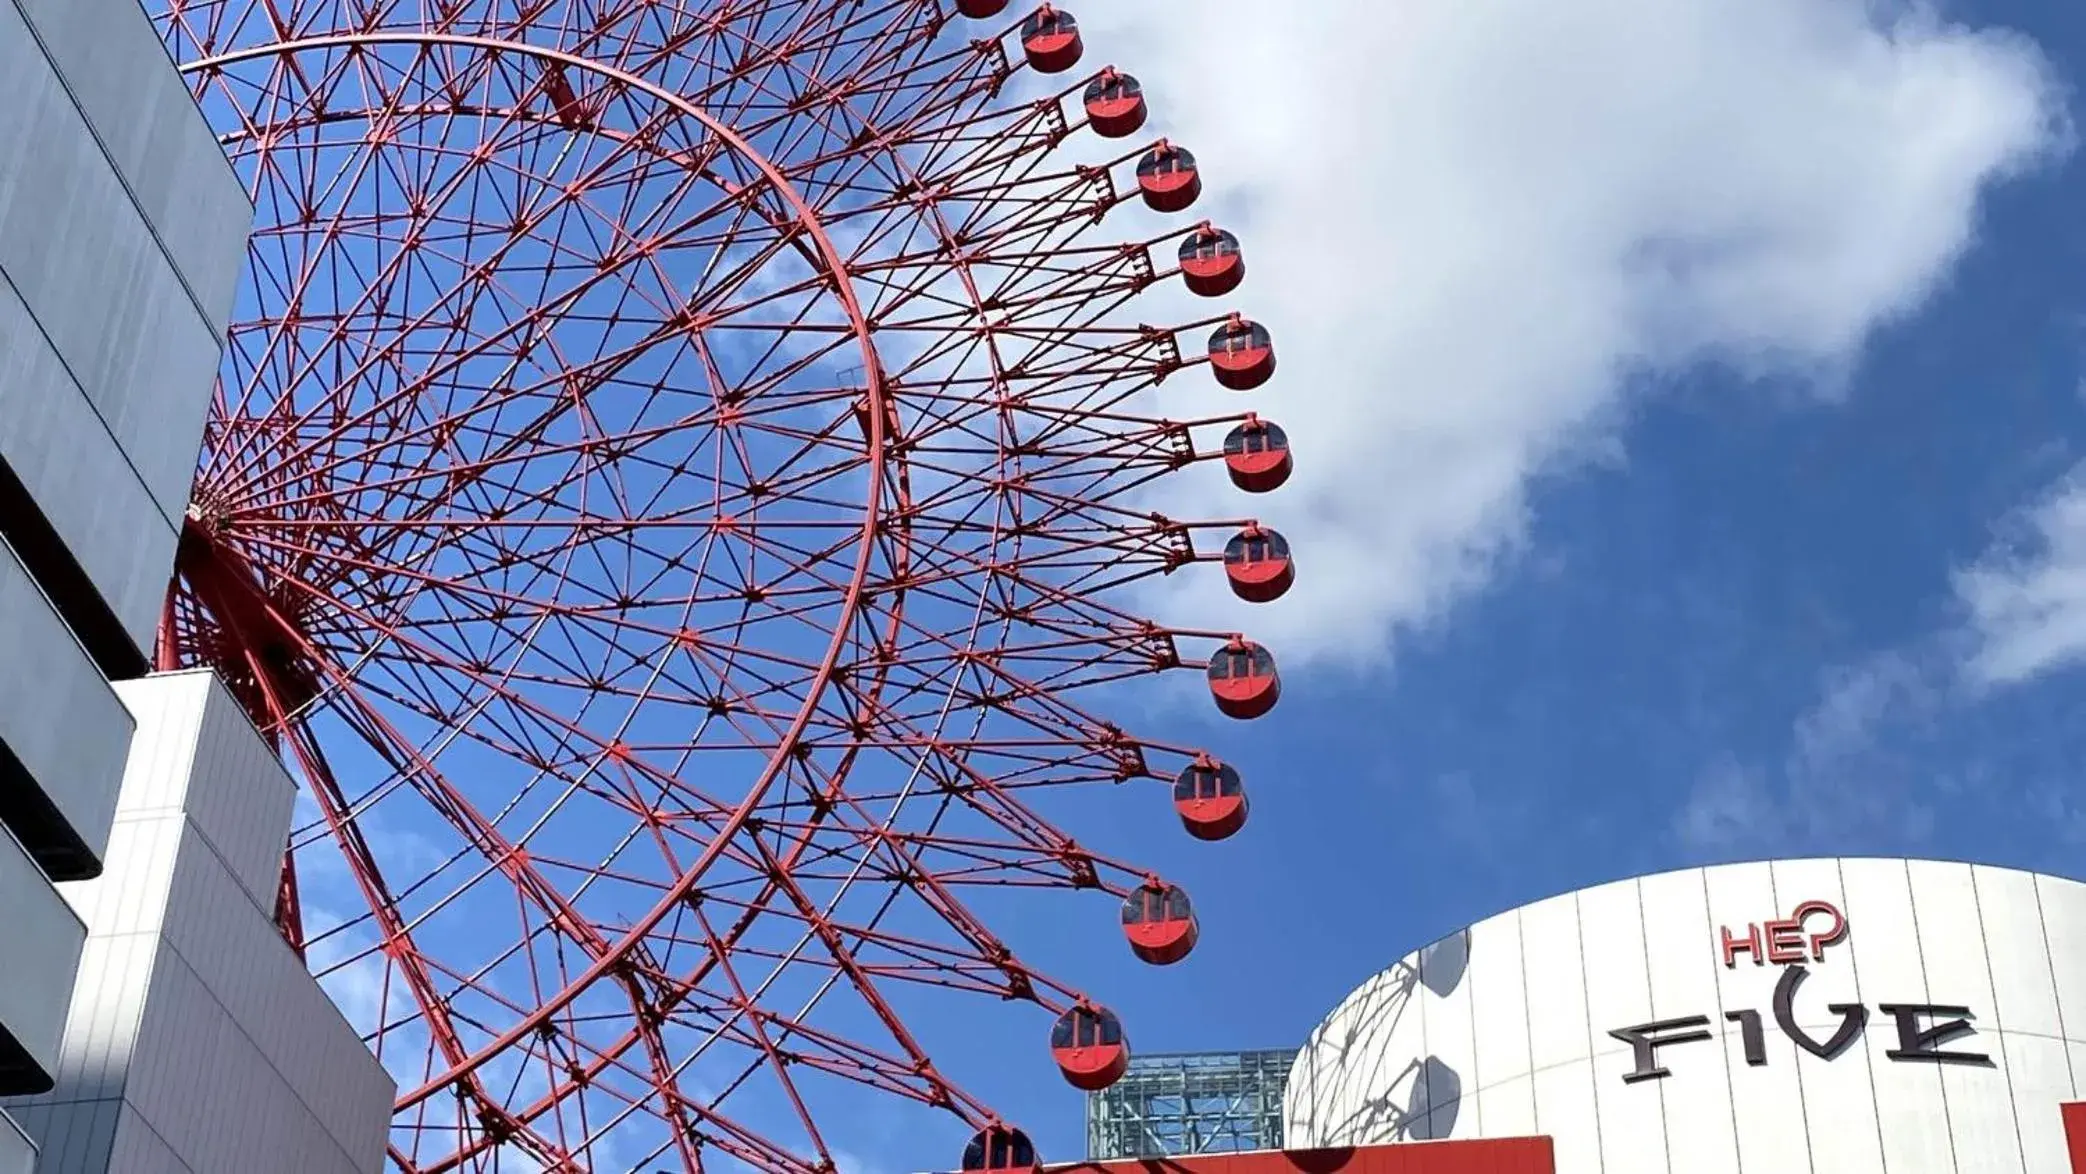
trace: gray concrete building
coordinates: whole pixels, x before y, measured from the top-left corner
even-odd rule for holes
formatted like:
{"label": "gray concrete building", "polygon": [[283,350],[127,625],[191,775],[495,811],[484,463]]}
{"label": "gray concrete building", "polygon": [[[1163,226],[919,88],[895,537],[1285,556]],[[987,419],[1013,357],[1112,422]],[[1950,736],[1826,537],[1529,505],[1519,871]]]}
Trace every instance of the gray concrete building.
{"label": "gray concrete building", "polygon": [[[0,1093],[38,1092],[50,1088],[86,928],[52,885],[101,873],[133,723],[110,682],[144,673],[252,211],[141,9],[131,0],[0,0],[0,829],[0,922],[9,928],[0,963]],[[15,1174],[24,1164],[17,1130],[0,1126],[0,1174]]]}
{"label": "gray concrete building", "polygon": [[[263,1172],[293,1168],[281,1154],[321,1153],[311,1170],[371,1171],[381,1162],[383,1122],[368,1119],[390,1084],[269,926],[272,875],[287,832],[290,782],[206,674],[145,678],[253,210],[136,0],[0,0],[0,927],[0,1098],[0,1158],[0,1174],[55,1170]],[[117,888],[130,902],[116,911],[100,896]],[[201,1064],[213,1081],[184,1080]],[[138,740],[142,712],[155,741]]]}
{"label": "gray concrete building", "polygon": [[[106,679],[128,679],[146,668],[253,213],[243,191],[136,0],[5,0],[0,3],[0,466],[0,534]],[[104,807],[113,793],[113,773],[105,773]]]}

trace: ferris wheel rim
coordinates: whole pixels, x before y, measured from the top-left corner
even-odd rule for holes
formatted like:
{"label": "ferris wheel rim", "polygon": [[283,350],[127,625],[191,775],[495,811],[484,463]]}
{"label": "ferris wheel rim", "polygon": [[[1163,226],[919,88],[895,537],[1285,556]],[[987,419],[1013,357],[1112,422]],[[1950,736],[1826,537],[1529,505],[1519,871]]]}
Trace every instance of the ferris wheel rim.
{"label": "ferris wheel rim", "polygon": [[745,795],[701,853],[676,876],[650,910],[636,918],[610,950],[507,1029],[481,1043],[466,1060],[394,1097],[394,1112],[407,1110],[454,1086],[524,1040],[616,969],[687,896],[755,811],[788,760],[790,748],[800,743],[846,649],[851,622],[862,609],[862,597],[874,556],[889,454],[885,429],[891,403],[882,364],[844,258],[827,233],[819,216],[774,162],[730,127],[686,99],[627,70],[560,49],[492,37],[434,31],[369,31],[294,38],[200,58],[177,67],[182,74],[209,73],[246,62],[318,50],[380,44],[449,46],[530,57],[609,78],[694,120],[752,164],[797,217],[832,277],[834,295],[846,312],[862,353],[867,400],[867,485],[855,564],[834,630],[802,705]]}

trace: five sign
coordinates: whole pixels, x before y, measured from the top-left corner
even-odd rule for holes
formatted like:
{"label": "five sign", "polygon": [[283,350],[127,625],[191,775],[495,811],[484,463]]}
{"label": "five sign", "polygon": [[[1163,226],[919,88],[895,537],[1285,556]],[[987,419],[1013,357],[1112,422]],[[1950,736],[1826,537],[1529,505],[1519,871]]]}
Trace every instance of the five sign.
{"label": "five sign", "polygon": [[[1743,937],[1719,927],[1719,947],[1725,967],[1735,968],[1738,953],[1749,953],[1757,966],[1772,963],[1786,966],[1775,987],[1771,1009],[1777,1027],[1800,1048],[1826,1061],[1837,1057],[1862,1035],[1870,1010],[1860,1003],[1832,1003],[1826,1009],[1840,1019],[1832,1034],[1820,1041],[1796,1021],[1793,997],[1808,975],[1803,960],[1823,961],[1825,949],[1847,938],[1848,919],[1830,902],[1816,900],[1800,903],[1788,918],[1749,925]],[[1986,1066],[1993,1064],[1987,1054],[1945,1049],[1943,1045],[1975,1032],[1969,1008],[1949,1004],[1885,1003],[1875,1009],[1895,1021],[1898,1046],[1885,1051],[1890,1060]],[[1659,1048],[1713,1039],[1708,1015],[1696,1015],[1657,1021],[1611,1030],[1609,1035],[1632,1046],[1633,1068],[1622,1079],[1631,1083],[1667,1077],[1671,1071],[1659,1063]],[[1763,1018],[1756,1009],[1726,1011],[1724,1019],[1738,1024],[1743,1054],[1749,1067],[1767,1065]]]}

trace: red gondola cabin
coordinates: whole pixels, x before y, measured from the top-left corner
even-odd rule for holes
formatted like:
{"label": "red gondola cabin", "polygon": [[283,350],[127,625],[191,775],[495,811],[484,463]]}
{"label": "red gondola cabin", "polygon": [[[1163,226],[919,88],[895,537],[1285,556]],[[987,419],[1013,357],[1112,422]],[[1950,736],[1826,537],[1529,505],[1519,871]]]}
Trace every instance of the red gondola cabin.
{"label": "red gondola cabin", "polygon": [[964,1174],[1036,1174],[1041,1168],[1031,1141],[1022,1130],[995,1124],[974,1135],[964,1151],[961,1167]]}
{"label": "red gondola cabin", "polygon": [[973,19],[988,19],[998,15],[1007,7],[1009,0],[956,0],[955,6],[960,15]]}
{"label": "red gondola cabin", "polygon": [[1278,531],[1255,525],[1242,530],[1227,543],[1223,557],[1227,580],[1235,596],[1249,602],[1267,602],[1280,598],[1294,582],[1294,565],[1288,542]]}
{"label": "red gondola cabin", "polygon": [[1265,493],[1280,487],[1288,478],[1292,470],[1292,459],[1286,433],[1276,424],[1249,417],[1246,422],[1236,426],[1228,433],[1224,442],[1224,460],[1230,479],[1237,488],[1250,493]]}
{"label": "red gondola cabin", "polygon": [[1090,125],[1097,134],[1106,138],[1121,138],[1134,133],[1144,125],[1148,110],[1138,79],[1110,68],[1105,69],[1087,86],[1083,95],[1083,103]]}
{"label": "red gondola cabin", "polygon": [[1147,206],[1156,211],[1168,213],[1181,211],[1193,204],[1200,194],[1201,184],[1194,157],[1189,151],[1162,141],[1143,156],[1137,165],[1136,172],[1140,192]]}
{"label": "red gondola cabin", "polygon": [[1236,638],[1211,658],[1205,674],[1218,709],[1227,716],[1242,720],[1256,718],[1270,711],[1279,699],[1280,682],[1273,656],[1265,647],[1241,638]]}
{"label": "red gondola cabin", "polygon": [[1076,64],[1083,54],[1083,45],[1076,21],[1071,14],[1056,9],[1047,3],[1040,6],[1023,21],[1020,32],[1024,54],[1030,66],[1041,73],[1052,74],[1062,72]]}
{"label": "red gondola cabin", "polygon": [[1230,232],[1205,224],[1182,241],[1177,255],[1184,282],[1190,292],[1203,297],[1223,296],[1239,286],[1245,275],[1245,265],[1238,239]]}
{"label": "red gondola cabin", "polygon": [[1227,838],[1241,829],[1247,821],[1249,805],[1240,775],[1234,767],[1212,759],[1200,758],[1178,774],[1174,788],[1174,805],[1188,833],[1200,840],[1215,841]]}
{"label": "red gondola cabin", "polygon": [[1265,384],[1275,371],[1276,361],[1271,335],[1264,326],[1235,314],[1229,321],[1215,329],[1209,337],[1207,351],[1214,375],[1219,385],[1234,391],[1250,390]]}
{"label": "red gondola cabin", "polygon": [[1053,1057],[1066,1081],[1082,1091],[1096,1091],[1114,1084],[1128,1068],[1130,1051],[1119,1021],[1112,1013],[1103,1008],[1080,1005],[1067,1010],[1058,1019],[1052,1032],[1051,1045]]}
{"label": "red gondola cabin", "polygon": [[1132,892],[1122,906],[1122,922],[1125,935],[1135,956],[1148,964],[1167,965],[1183,959],[1191,952],[1199,937],[1199,927],[1186,891],[1171,884],[1147,884]]}

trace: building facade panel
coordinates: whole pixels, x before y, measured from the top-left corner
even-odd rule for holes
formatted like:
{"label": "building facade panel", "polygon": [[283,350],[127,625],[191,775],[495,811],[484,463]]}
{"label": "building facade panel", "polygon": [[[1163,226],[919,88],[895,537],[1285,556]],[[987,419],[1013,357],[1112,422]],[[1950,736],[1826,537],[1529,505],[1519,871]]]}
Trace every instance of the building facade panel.
{"label": "building facade panel", "polygon": [[[1910,869],[1904,861],[1852,861],[1842,868],[1848,910],[1861,909],[1859,926],[1848,942],[1853,970],[1869,991],[1890,982],[1924,998],[1928,990],[1919,938]],[[1865,1042],[1878,1104],[1876,1122],[1886,1162],[1891,1169],[1921,1169],[1916,1163],[1934,1163],[1944,1154],[1952,1164],[1954,1151],[1948,1124],[1947,1096],[1941,1072],[1929,1065],[1892,1062],[1887,1054],[1890,1044],[1887,1024],[1878,1021],[1879,1033]]]}
{"label": "building facade panel", "polygon": [[[1579,921],[1576,898],[1569,895],[1530,905],[1520,912],[1520,929],[1527,973],[1524,997],[1531,1041],[1531,1062],[1537,1072],[1585,1055],[1590,1033],[1584,969],[1577,965],[1557,967],[1556,958],[1580,958]],[[1479,939],[1491,937],[1489,925],[1471,929],[1473,963],[1483,947]]]}
{"label": "building facade panel", "polygon": [[[7,962],[0,986],[0,1094],[34,1122],[23,1132],[0,1110],[0,1174],[14,1174],[21,1137],[65,1121],[38,1164],[131,1174],[175,1169],[142,1133],[120,1134],[122,1087],[153,970],[149,958],[163,901],[134,885],[96,886],[113,839],[153,841],[118,831],[115,818],[133,721],[107,682],[145,673],[241,263],[252,210],[157,39],[145,11],[127,0],[0,0],[0,643],[15,671],[0,682],[0,825],[0,955]],[[86,903],[108,908],[111,923],[151,923],[140,934],[92,936],[64,889],[82,887]],[[147,854],[130,876],[171,878],[171,861]],[[82,957],[110,965],[80,973]]]}
{"label": "building facade panel", "polygon": [[[1474,1050],[1474,1064],[1481,1086],[1490,1072],[1530,1072],[1530,1037],[1520,921],[1517,917],[1488,923],[1485,942],[1479,947],[1468,933],[1450,938],[1459,942],[1466,968],[1473,949],[1482,948],[1494,964],[1471,971],[1469,984]],[[1503,1112],[1533,1119],[1532,1089],[1524,1089],[1520,1100],[1491,1098],[1480,1102],[1480,1114],[1489,1119]],[[1477,1006],[1495,1009],[1492,1014],[1476,1014]]]}
{"label": "building facade panel", "polygon": [[1961,863],[1911,861],[1908,868],[1920,934],[1920,947],[1930,1000],[1963,1005],[1966,1014],[1981,1027],[1993,1027],[1986,1049],[1992,1065],[1974,1072],[1953,1064],[1941,1068],[1952,1143],[1958,1152],[1980,1152],[1993,1170],[2021,1171],[2024,1165],[2014,1110],[2014,1096],[2005,1056],[2011,1034],[1997,1017],[1992,976],[1996,971],[2019,968],[2027,960],[2018,956],[1995,956],[1986,946],[1986,935],[1971,866]]}
{"label": "building facade panel", "polygon": [[1476,1105],[1464,1106],[1460,1082],[1464,1074],[1476,1071],[1476,1034],[1470,986],[1460,981],[1468,959],[1467,942],[1461,936],[1451,936],[1422,952],[1419,959],[1419,981],[1421,988],[1443,992],[1441,997],[1421,1002],[1417,1009],[1423,1018],[1422,1029],[1431,1061],[1422,1070],[1420,1100],[1429,1118],[1415,1126],[1428,1137],[1450,1130],[1455,1115]]}
{"label": "building facade panel", "polygon": [[[1794,1102],[1806,1122],[1860,1122],[1872,1119],[1874,1111],[1873,1069],[1866,1049],[1852,1048],[1834,1064],[1803,1065],[1803,1053],[1784,1032],[1780,1036],[1776,1059],[1785,1056]],[[1845,1170],[1852,1174],[1885,1174],[1881,1132],[1874,1128],[1809,1128],[1799,1139],[1813,1169]],[[1777,861],[1769,866],[1773,891],[1768,903],[1754,908],[1788,908],[1807,900],[1823,900],[1842,910],[1848,907],[1844,879],[1836,859]],[[1854,998],[1860,989],[1861,959],[1850,956],[1846,966],[1809,975],[1801,999],[1794,1000],[1795,1020],[1817,1039],[1829,1039],[1842,1021],[1829,1007]],[[1713,926],[1706,925],[1691,941],[1675,940],[1674,946],[1722,970],[1748,970],[1751,1004],[1763,1010],[1762,1034],[1772,1031],[1778,970],[1757,966],[1722,967],[1715,951],[1703,951],[1698,945],[1729,924],[1749,925],[1762,915],[1740,920],[1746,905],[1718,908]],[[1742,1044],[1738,1055],[1745,1074],[1726,1066],[1734,1080],[1744,1080],[1759,1069],[1745,1063]],[[1646,878],[1645,884],[1692,879],[1686,874]]]}
{"label": "building facade panel", "polygon": [[[265,745],[250,725],[217,719],[230,700],[205,672],[189,672],[123,682],[118,690],[138,723],[103,877],[65,888],[89,926],[88,959],[71,991],[71,1012],[55,1090],[9,1108],[46,1150],[45,1174],[149,1174],[164,1169],[200,1172],[294,1169],[312,1174],[372,1174],[382,1166],[393,1083],[275,930],[272,919],[273,884],[234,875],[232,860],[279,859],[289,816],[290,781],[278,764],[267,778],[252,769]],[[280,814],[274,827],[229,815],[239,790],[251,794],[255,810]]]}
{"label": "building facade panel", "polygon": [[223,333],[243,264],[252,211],[241,185],[149,22],[137,18],[137,6],[128,0],[14,0],[201,314],[217,334]]}
{"label": "building facade panel", "polygon": [[[186,503],[203,417],[221,349],[222,329],[198,307],[66,83],[44,53],[15,0],[0,8],[0,63],[19,74],[9,84],[26,103],[0,131],[9,148],[0,188],[0,271],[14,287],[168,518],[178,518]],[[198,119],[192,101],[175,107]],[[168,67],[162,54],[152,68],[163,75]]]}
{"label": "building facade panel", "polygon": [[135,815],[185,812],[189,823],[226,865],[248,900],[257,907],[271,909],[277,893],[296,789],[275,757],[219,681],[207,672],[160,675],[142,683],[119,683],[115,690],[139,717],[141,735],[154,740],[133,752],[126,776],[126,810]]}
{"label": "building facade panel", "polygon": [[1573,1067],[1560,1066],[1537,1070],[1532,1076],[1537,1134],[1552,1137],[1558,1147],[1575,1151],[1600,1147],[1600,1131],[1597,1096],[1591,1083],[1579,1077]]}
{"label": "building facade panel", "polygon": [[[118,1105],[112,1114],[111,1130],[113,1138],[107,1170],[134,1174],[208,1174],[183,1162],[168,1143],[155,1132],[134,1109],[126,1105]],[[79,1165],[40,1170],[38,1174],[101,1174],[97,1168]]]}
{"label": "building facade panel", "polygon": [[[156,625],[174,555],[176,531],[8,281],[0,280],[0,456],[123,630],[121,637],[131,658],[142,666]],[[4,120],[8,82],[0,77],[0,120]]]}
{"label": "building facade panel", "polygon": [[[80,971],[58,1070],[56,1091],[39,1100],[38,1104],[119,1102],[123,1094],[130,1054],[138,1037],[159,945],[155,933],[90,936],[82,953]],[[68,1148],[62,1137],[32,1129],[48,1153]],[[96,1129],[112,1125],[112,1117],[95,1125]],[[68,1123],[68,1131],[78,1131],[79,1122]]]}
{"label": "building facade panel", "polygon": [[[125,1102],[188,1168],[199,1171],[294,1170],[317,1174],[372,1174],[381,1167],[382,1152],[351,1154],[319,1116],[338,1107],[312,1104],[285,1080],[255,1034],[252,1006],[236,1013],[176,948],[163,944]],[[381,1140],[390,1102],[386,1092],[374,1136]],[[326,1061],[324,1053],[295,1057],[301,1069]],[[368,1151],[367,1134],[358,1149]]]}
{"label": "building facade panel", "polygon": [[59,1065],[59,1053],[66,1012],[85,935],[84,926],[21,845],[5,830],[0,828],[0,927],[5,927],[8,946],[4,981],[0,981],[0,1091],[18,1093],[40,1091],[48,1086]]}
{"label": "building facade panel", "polygon": [[[1591,1054],[1619,1059],[1623,1045],[1600,1029],[1623,1015],[1651,1005],[1639,887],[1633,882],[1618,882],[1582,891],[1576,900],[1582,951],[1576,966],[1584,975]],[[1614,1174],[1653,1174],[1655,1161],[1662,1157],[1666,1126],[1662,1105],[1657,1097],[1612,1097],[1597,1088],[1595,1101],[1601,1148],[1615,1156],[1607,1165]],[[1635,1147],[1618,1147],[1616,1138],[1640,1137],[1660,1143]]]}
{"label": "building facade panel", "polygon": [[0,1174],[34,1174],[37,1157],[37,1152],[27,1135],[4,1114],[0,1114]]}
{"label": "building facade panel", "polygon": [[234,1026],[287,1089],[342,1151],[362,1159],[368,1169],[380,1159],[394,1088],[335,1005],[282,942],[265,910],[248,902],[230,873],[191,828],[181,853],[164,939],[186,967],[222,1006]]}
{"label": "building facade panel", "polygon": [[1506,1136],[1531,1136],[1540,1133],[1536,1126],[1535,1095],[1533,1077],[1518,1077],[1487,1087],[1474,1097],[1479,1117],[1478,1126],[1481,1132]]}
{"label": "building facade panel", "polygon": [[[2053,986],[2056,992],[2060,1034],[2067,1039],[2086,1038],[2086,887],[2038,876],[2036,887],[2043,934],[2047,945]],[[2086,1066],[2074,1065],[2074,1080],[2086,1085]]]}
{"label": "building facade panel", "polygon": [[[2074,1098],[2082,1039],[2066,993],[2085,990],[2086,885],[2006,870],[1922,861],[1827,858],[1687,870],[1582,890],[1483,921],[1466,931],[1468,1011],[1480,1040],[1488,1020],[1525,1021],[1539,1044],[1526,1067],[1497,1063],[1503,1048],[1472,1055],[1467,1072],[1429,1078],[1429,1089],[1459,1088],[1472,1110],[1445,1115],[1437,1100],[1424,1118],[1398,1109],[1412,1100],[1399,1075],[1456,1059],[1416,1024],[1447,1022],[1434,1007],[1463,1014],[1457,993],[1406,979],[1426,953],[1414,953],[1359,987],[1313,1035],[1293,1068],[1285,1110],[1285,1141],[1294,1148],[1541,1133],[1554,1138],[1559,1174],[1697,1174],[1761,1170],[1890,1174],[2070,1174],[2058,1105]],[[1532,1098],[1533,1120],[1503,1107]],[[1515,940],[1518,950],[1488,950],[1498,940]]]}
{"label": "building facade panel", "polygon": [[2034,875],[1980,865],[1972,870],[1987,952],[1994,958],[2019,958],[2020,965],[1996,966],[1991,976],[1994,990],[1993,1019],[2009,1032],[2053,1038],[2063,1038],[2054,971],[2049,952],[2039,888]]}
{"label": "building facade panel", "polygon": [[13,670],[0,675],[0,742],[26,778],[5,781],[36,788],[36,796],[23,792],[0,809],[22,841],[52,878],[76,879],[97,873],[106,844],[134,724],[115,693],[8,545],[0,541],[0,642]]}
{"label": "building facade panel", "polygon": [[2004,1038],[2006,1071],[2013,1101],[2013,1120],[2026,1174],[2075,1174],[2065,1156],[2065,1143],[2061,1116],[2040,1111],[2046,1101],[2067,1102],[2075,1099],[2063,1042],[2049,1037],[2008,1033]]}
{"label": "building facade panel", "polygon": [[[220,338],[200,315],[54,74],[35,54],[15,53],[41,75],[29,124],[13,147],[11,164],[41,175],[45,181],[0,186],[0,271],[12,285],[168,520],[180,516],[193,471],[203,411],[220,352]],[[11,6],[0,7],[0,20],[21,19]]]}

